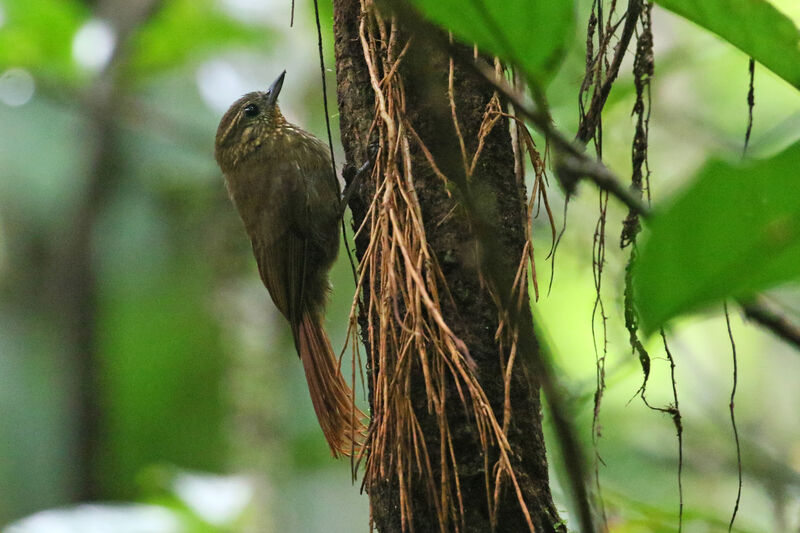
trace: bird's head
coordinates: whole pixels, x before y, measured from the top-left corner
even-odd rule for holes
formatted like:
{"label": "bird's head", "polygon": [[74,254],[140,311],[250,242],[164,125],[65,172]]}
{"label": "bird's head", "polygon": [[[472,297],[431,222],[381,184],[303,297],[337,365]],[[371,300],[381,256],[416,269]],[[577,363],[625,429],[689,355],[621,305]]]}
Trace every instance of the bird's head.
{"label": "bird's head", "polygon": [[234,102],[222,118],[217,131],[215,145],[215,157],[221,166],[235,162],[256,150],[276,135],[280,134],[280,128],[285,122],[277,103],[286,72],[284,70],[266,91],[259,91],[248,93]]}

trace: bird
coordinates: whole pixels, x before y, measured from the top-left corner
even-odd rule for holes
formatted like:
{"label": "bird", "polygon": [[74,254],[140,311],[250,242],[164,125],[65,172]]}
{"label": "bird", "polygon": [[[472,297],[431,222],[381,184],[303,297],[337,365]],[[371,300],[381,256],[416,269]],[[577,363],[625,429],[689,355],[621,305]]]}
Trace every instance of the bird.
{"label": "bird", "polygon": [[223,174],[226,187],[250,238],[260,277],[276,307],[288,321],[292,331],[295,347],[303,366],[310,396],[320,426],[334,457],[354,455],[360,451],[366,434],[365,415],[355,405],[353,392],[342,375],[338,360],[323,326],[325,308],[330,290],[328,273],[337,256],[339,245],[342,204],[339,187],[328,146],[312,134],[286,121],[278,105],[278,99],[287,71],[283,71],[267,90],[248,93],[234,102],[223,116],[217,130],[215,142],[215,158]]}

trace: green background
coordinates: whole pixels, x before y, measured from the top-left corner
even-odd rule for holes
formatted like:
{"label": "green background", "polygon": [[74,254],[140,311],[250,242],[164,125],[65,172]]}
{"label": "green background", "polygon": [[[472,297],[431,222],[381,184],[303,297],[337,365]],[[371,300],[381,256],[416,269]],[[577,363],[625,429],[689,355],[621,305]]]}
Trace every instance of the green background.
{"label": "green background", "polygon": [[[212,152],[217,122],[229,103],[245,92],[266,87],[284,68],[288,71],[280,102],[287,118],[322,137],[325,132],[312,2],[296,2],[294,27],[289,27],[291,2],[166,0],[157,16],[135,34],[120,78],[126,97],[113,105],[117,136],[116,186],[102,200],[92,238],[98,292],[95,302],[104,422],[99,465],[103,500],[155,503],[172,510],[191,531],[368,531],[368,500],[349,480],[349,463],[332,461],[318,427],[287,326],[274,309],[259,280],[245,234],[226,195]],[[76,39],[96,15],[121,4],[52,0],[0,0],[0,526],[48,508],[60,508],[75,502],[73,381],[57,304],[59,258],[69,237],[66,232],[85,191],[90,119],[83,95],[98,74],[76,57]],[[693,24],[657,7],[653,9],[656,60],[649,148],[654,200],[671,198],[710,160],[740,153],[746,122],[747,55]],[[603,432],[597,448],[605,464],[598,467],[611,532],[674,531],[677,519],[676,444],[672,422],[633,399],[641,380],[638,360],[631,355],[623,325],[621,293],[626,257],[616,246],[625,211],[611,201],[603,294],[608,318],[607,390],[600,416]],[[743,450],[745,484],[737,526],[743,531],[772,532],[798,528],[800,484],[799,356],[732,312],[740,365],[737,411]],[[735,450],[728,417],[732,357],[719,305],[672,322],[669,330],[685,427],[684,497],[687,531],[725,531],[736,493]],[[553,290],[534,303],[554,350],[555,364],[571,397],[577,426],[589,452],[596,361],[591,322],[594,299],[591,245],[597,214],[597,192],[587,183],[570,204],[567,229],[556,257]],[[758,66],[751,154],[768,158],[800,139],[800,95],[788,82]],[[584,67],[583,32],[590,2],[577,2],[575,23],[567,31],[563,65],[551,74],[547,94],[557,128],[570,134],[577,128],[577,94]],[[177,481],[186,472],[245,477],[247,509],[225,524],[212,526],[188,502]],[[604,154],[607,165],[623,177],[630,173],[633,86],[627,61],[604,113]],[[343,345],[354,284],[344,254],[332,272],[334,290],[326,324],[335,348]],[[654,358],[649,400],[661,406],[671,401],[668,368],[657,335],[647,343]],[[548,286],[550,229],[542,215],[533,226],[539,287]],[[557,446],[549,445],[555,502],[572,525]],[[330,5],[321,3],[330,104],[335,101]],[[21,69],[34,81],[34,93],[21,105],[5,103],[21,92],[2,80],[27,80]],[[800,292],[789,286],[769,295],[787,309],[800,310]],[[562,222],[563,195],[551,178],[550,196],[559,226]],[[774,4],[798,24],[800,7],[785,0]],[[332,129],[338,137],[338,118],[333,111]],[[127,530],[109,521],[108,532]]]}

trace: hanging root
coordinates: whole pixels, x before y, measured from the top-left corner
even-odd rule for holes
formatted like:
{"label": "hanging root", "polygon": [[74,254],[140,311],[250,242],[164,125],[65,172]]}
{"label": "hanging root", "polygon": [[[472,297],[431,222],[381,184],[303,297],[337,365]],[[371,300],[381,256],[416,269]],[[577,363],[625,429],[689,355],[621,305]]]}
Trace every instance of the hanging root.
{"label": "hanging root", "polygon": [[[501,482],[515,494],[529,532],[535,528],[512,464],[512,452],[506,434],[510,413],[509,381],[516,352],[516,333],[501,325],[504,337],[510,345],[502,364],[506,385],[503,421],[499,420],[474,373],[475,365],[464,342],[452,331],[442,313],[442,308],[454,305],[443,272],[428,242],[412,170],[412,152],[418,154],[451,193],[449,182],[407,117],[405,109],[405,88],[397,72],[409,45],[398,36],[396,25],[376,12],[369,0],[362,0],[359,35],[375,98],[375,115],[370,137],[379,139],[379,148],[372,175],[374,196],[355,238],[369,237],[359,265],[357,294],[366,294],[360,320],[365,343],[370,347],[372,423],[357,461],[364,461],[364,486],[369,490],[388,481],[398,489],[402,531],[413,531],[414,501],[420,498],[413,490],[423,487],[438,519],[429,531],[467,531],[455,439],[450,427],[448,402],[459,401],[472,428],[483,457],[487,504],[492,523],[496,523]],[[487,136],[504,115],[495,96],[489,103],[479,129],[475,153],[469,154],[459,126],[450,73],[451,112],[462,150],[463,170],[468,182],[475,169]],[[351,311],[351,340],[360,302],[356,295]],[[527,270],[518,271],[515,290],[525,286]],[[464,205],[456,203],[449,216],[463,216]],[[430,437],[430,422],[438,425],[438,439],[434,442]]]}
{"label": "hanging root", "polygon": [[[585,75],[579,91],[579,104],[580,122],[578,139],[584,142],[594,141],[597,158],[602,160],[603,138],[602,122],[600,118],[607,88],[617,74],[611,66],[617,61],[609,62],[611,37],[615,32],[610,22],[614,15],[616,3],[612,1],[608,12],[604,12],[604,0],[595,0],[587,26]],[[608,191],[600,190],[598,195],[599,213],[593,236],[592,257],[592,267],[595,290],[595,297],[591,317],[591,330],[596,363],[596,384],[593,398],[592,439],[594,455],[594,478],[598,504],[603,524],[607,524],[607,519],[600,481],[600,465],[604,463],[599,451],[599,443],[602,433],[600,414],[605,388],[605,365],[608,347],[607,324],[608,319],[602,295],[603,270],[605,264]],[[598,332],[596,326],[599,317],[600,322],[601,346],[597,342]],[[586,107],[588,97],[589,108]]]}
{"label": "hanging root", "polygon": [[[638,253],[637,237],[641,229],[640,214],[631,208],[623,223],[623,227],[620,238],[620,247],[624,249],[630,245],[631,251],[626,271],[624,297],[625,324],[628,331],[632,350],[638,355],[643,374],[643,381],[638,393],[648,408],[669,415],[676,430],[678,449],[677,479],[679,504],[678,523],[678,532],[682,531],[683,521],[683,488],[682,481],[683,459],[683,428],[676,383],[675,372],[676,364],[669,347],[666,334],[661,329],[661,335],[665,352],[670,365],[670,379],[672,387],[673,403],[663,407],[651,405],[646,398],[646,390],[651,368],[650,357],[638,335],[638,316],[635,308],[632,281],[632,270]],[[653,39],[651,24],[651,16],[652,4],[646,3],[638,11],[638,30],[633,69],[636,98],[632,113],[637,117],[631,152],[632,164],[631,191],[640,199],[646,195],[648,206],[651,198],[649,161],[648,163],[649,125],[651,108],[650,85],[654,70]]]}

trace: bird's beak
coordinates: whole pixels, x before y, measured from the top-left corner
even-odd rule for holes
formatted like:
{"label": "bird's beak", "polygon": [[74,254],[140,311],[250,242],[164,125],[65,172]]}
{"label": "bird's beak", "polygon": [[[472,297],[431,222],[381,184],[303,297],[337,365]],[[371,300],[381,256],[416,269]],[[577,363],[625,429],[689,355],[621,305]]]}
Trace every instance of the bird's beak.
{"label": "bird's beak", "polygon": [[286,72],[285,69],[276,80],[270,86],[267,91],[267,103],[270,105],[274,105],[277,101],[279,94],[281,90]]}

